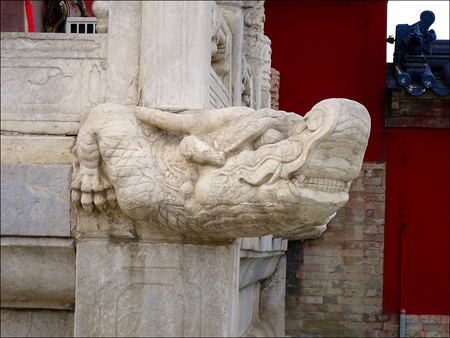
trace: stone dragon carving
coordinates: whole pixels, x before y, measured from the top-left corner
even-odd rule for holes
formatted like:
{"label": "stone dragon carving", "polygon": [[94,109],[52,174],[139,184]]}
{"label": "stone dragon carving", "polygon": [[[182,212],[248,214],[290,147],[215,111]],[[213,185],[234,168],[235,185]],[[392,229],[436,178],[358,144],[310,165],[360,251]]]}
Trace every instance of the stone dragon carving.
{"label": "stone dragon carving", "polygon": [[279,237],[297,239],[316,237],[324,231],[327,223],[347,200],[351,181],[358,176],[369,137],[370,118],[366,109],[359,103],[344,99],[328,99],[317,104],[304,118],[296,114],[268,109],[255,110],[247,107],[233,107],[215,110],[190,110],[171,112],[142,107],[111,104],[98,105],[83,114],[77,142],[74,152],[72,199],[88,213],[117,213],[116,204],[131,219],[159,234],[185,242],[211,241],[244,237],[254,237],[272,234]]}

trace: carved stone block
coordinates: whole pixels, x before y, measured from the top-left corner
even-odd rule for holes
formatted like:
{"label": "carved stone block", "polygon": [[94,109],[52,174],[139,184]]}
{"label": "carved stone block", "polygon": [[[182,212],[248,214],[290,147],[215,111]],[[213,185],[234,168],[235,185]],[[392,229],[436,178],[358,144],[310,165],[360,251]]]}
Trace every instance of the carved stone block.
{"label": "carved stone block", "polygon": [[32,236],[70,237],[70,230],[69,216],[70,210],[70,192],[68,179],[71,169],[71,165],[14,165],[2,164],[1,168],[2,174],[1,197],[1,235]]}
{"label": "carved stone block", "polygon": [[19,310],[7,309],[1,308],[1,337],[73,337],[73,311],[26,310]]}
{"label": "carved stone block", "polygon": [[2,81],[1,91],[2,99],[1,127],[3,131],[15,131],[23,133],[63,135],[74,135],[78,133],[80,113],[84,107],[105,102],[105,80],[106,40],[107,36],[103,35],[89,34],[79,36],[75,34],[15,33],[2,33],[1,77]]}
{"label": "carved stone block", "polygon": [[234,331],[235,299],[237,299],[237,280],[232,278],[237,262],[236,245],[226,246],[202,246],[175,244],[156,244],[132,242],[96,241],[80,241],[77,248],[77,305],[75,311],[75,336],[197,336],[234,336]]}
{"label": "carved stone block", "polygon": [[9,237],[2,237],[1,242],[1,308],[22,308],[73,309],[75,301],[75,249],[73,239],[49,238]]}

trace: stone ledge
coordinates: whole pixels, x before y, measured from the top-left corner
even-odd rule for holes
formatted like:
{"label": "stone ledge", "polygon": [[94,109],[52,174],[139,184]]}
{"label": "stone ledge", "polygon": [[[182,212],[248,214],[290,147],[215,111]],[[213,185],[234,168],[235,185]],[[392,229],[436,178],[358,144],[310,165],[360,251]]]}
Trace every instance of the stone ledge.
{"label": "stone ledge", "polygon": [[1,337],[40,337],[44,336],[51,337],[73,337],[73,319],[74,315],[72,311],[28,310],[2,309],[1,310]]}
{"label": "stone ledge", "polygon": [[47,136],[43,137],[27,136],[5,136],[1,135],[1,164],[71,164],[73,157],[71,150],[76,141],[75,137],[53,137]]}
{"label": "stone ledge", "polygon": [[75,253],[74,240],[66,238],[37,238],[15,237],[2,237],[1,242],[1,307],[16,308],[62,309],[68,310],[73,308],[75,301]]}

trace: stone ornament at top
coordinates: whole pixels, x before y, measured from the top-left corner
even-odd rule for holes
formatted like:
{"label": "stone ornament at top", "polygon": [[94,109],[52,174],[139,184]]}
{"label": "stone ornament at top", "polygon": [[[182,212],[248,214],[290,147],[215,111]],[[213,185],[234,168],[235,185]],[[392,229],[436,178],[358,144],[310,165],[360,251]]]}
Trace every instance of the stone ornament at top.
{"label": "stone ornament at top", "polygon": [[76,146],[72,187],[72,200],[89,213],[102,213],[114,218],[118,211],[117,207],[137,224],[134,236],[140,238],[140,229],[146,228],[163,240],[188,243],[205,243],[243,237],[256,237],[271,234],[282,238],[303,239],[319,236],[335,213],[348,199],[348,190],[352,180],[358,176],[367,144],[370,130],[370,118],[366,109],[359,103],[344,99],[328,99],[317,104],[305,117],[268,108],[257,110],[246,107],[235,107],[213,110],[190,110],[171,112],[150,108],[112,104],[98,105],[83,114]]}

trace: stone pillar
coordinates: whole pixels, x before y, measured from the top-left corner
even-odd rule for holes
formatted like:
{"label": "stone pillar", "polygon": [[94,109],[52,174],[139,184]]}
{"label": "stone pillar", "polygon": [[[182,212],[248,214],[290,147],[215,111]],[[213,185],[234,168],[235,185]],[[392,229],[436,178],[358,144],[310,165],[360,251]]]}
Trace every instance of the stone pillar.
{"label": "stone pillar", "polygon": [[170,243],[151,243],[121,240],[104,239],[98,240],[81,239],[77,245],[77,279],[75,325],[75,336],[115,337],[120,336],[170,336],[175,337],[234,336],[238,288],[237,268],[239,261],[237,242],[229,246],[194,245]]}
{"label": "stone pillar", "polygon": [[139,101],[139,73],[140,69],[139,65],[141,37],[141,9],[142,5],[141,1],[118,1],[109,3],[108,32],[108,47],[106,68],[107,74],[106,102],[131,105],[137,105]]}
{"label": "stone pillar", "polygon": [[211,12],[212,2],[208,1],[195,2],[191,1],[147,1],[142,3],[142,49],[140,61],[141,67],[139,88],[141,96],[140,105],[148,107],[173,108],[209,108],[209,83],[211,60]]}

